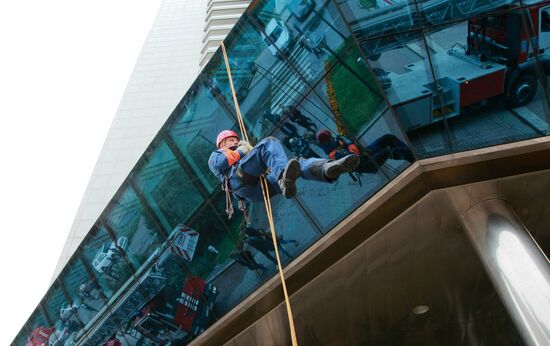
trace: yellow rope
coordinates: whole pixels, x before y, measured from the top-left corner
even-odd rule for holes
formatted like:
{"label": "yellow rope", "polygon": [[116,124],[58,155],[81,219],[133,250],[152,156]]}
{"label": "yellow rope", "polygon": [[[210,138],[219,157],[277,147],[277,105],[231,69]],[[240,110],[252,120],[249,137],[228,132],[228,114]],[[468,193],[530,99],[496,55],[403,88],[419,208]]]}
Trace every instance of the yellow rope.
{"label": "yellow rope", "polygon": [[232,77],[231,71],[224,43],[222,42],[221,46],[222,48],[223,54],[229,81],[232,94],[237,115],[237,119],[240,127],[241,134],[248,143],[249,141],[246,129],[240,109],[235,90],[233,82]]}
{"label": "yellow rope", "polygon": [[[284,295],[291,335],[292,345],[297,346],[298,344],[295,329],[293,316],[284,276],[283,269],[278,249],[277,239],[277,235],[275,230],[270,199],[269,194],[268,183],[264,176],[260,176],[260,183],[262,188],[267,215],[271,232],[276,257]],[[248,143],[248,138],[245,125],[241,114],[232,79],[231,71],[224,43],[222,41],[221,45],[231,90],[233,97],[239,125],[243,137]]]}

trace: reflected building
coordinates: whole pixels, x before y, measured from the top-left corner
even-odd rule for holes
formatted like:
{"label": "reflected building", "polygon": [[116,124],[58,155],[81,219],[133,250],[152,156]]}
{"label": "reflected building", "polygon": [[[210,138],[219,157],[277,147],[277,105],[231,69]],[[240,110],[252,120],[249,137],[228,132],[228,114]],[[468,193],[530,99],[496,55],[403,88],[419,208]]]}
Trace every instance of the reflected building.
{"label": "reflected building", "polygon": [[[282,141],[289,157],[298,154],[323,157],[355,151],[361,158],[360,168],[328,185],[300,179],[296,198],[271,197],[274,220],[285,254],[282,258],[299,344],[341,344],[506,345],[545,344],[550,338],[550,275],[548,261],[550,238],[546,197],[550,191],[549,102],[546,77],[550,70],[550,5],[544,1],[462,1],[436,0],[384,3],[354,0],[254,0],[224,40],[236,91],[232,94],[222,50],[216,50],[186,92],[182,92],[137,162],[86,232],[84,238],[13,343],[23,345],[47,339],[49,343],[104,345],[292,344],[279,277],[268,253],[244,247],[244,226],[269,229],[263,204],[249,205],[246,216],[238,210],[230,220],[225,213],[226,194],[208,168],[207,160],[220,130],[238,128],[233,99],[237,99],[252,144],[270,135]],[[247,259],[248,266],[234,262],[238,255]]]}

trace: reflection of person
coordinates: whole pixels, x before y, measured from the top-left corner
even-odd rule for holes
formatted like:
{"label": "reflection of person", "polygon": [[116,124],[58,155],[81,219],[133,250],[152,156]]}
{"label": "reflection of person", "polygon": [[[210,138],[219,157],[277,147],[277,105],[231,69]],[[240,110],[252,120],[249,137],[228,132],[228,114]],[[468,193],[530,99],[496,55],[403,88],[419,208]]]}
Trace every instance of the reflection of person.
{"label": "reflection of person", "polygon": [[294,125],[289,122],[284,122],[279,126],[279,130],[290,137],[295,137],[299,136],[298,129]]}
{"label": "reflection of person", "polygon": [[[257,237],[263,239],[268,239],[271,243],[272,245],[272,236],[271,232],[269,232],[261,228],[246,227],[244,230],[244,234],[247,236],[252,237]],[[289,239],[284,239],[283,235],[278,235],[277,238],[278,245],[291,244],[295,244],[293,245],[297,246],[299,242],[297,240]]]}
{"label": "reflection of person", "polygon": [[[274,263],[277,264],[276,259],[272,256],[270,252],[274,252],[273,240],[270,232],[268,232],[263,229],[256,229],[252,227],[246,227],[244,231],[244,241],[248,244],[255,248]],[[285,244],[294,244],[296,247],[298,244],[298,240],[286,239],[281,235],[277,236],[277,244],[280,251],[290,258],[293,258],[284,247]]]}
{"label": "reflection of person", "polygon": [[305,115],[298,109],[294,107],[285,106],[282,113],[284,117],[288,117],[289,120],[310,131],[315,133],[317,126],[309,117]]}
{"label": "reflection of person", "polygon": [[414,162],[414,156],[409,147],[395,136],[391,134],[384,135],[377,139],[366,147],[366,152],[362,153],[358,146],[354,142],[343,136],[333,136],[329,130],[325,129],[317,132],[316,137],[317,143],[331,159],[336,159],[351,154],[360,156],[360,161],[355,172],[362,173],[376,173],[381,165],[388,159],[403,160],[410,162]]}
{"label": "reflection of person", "polygon": [[260,176],[266,174],[266,179],[270,186],[270,194],[282,193],[286,198],[293,198],[296,193],[296,180],[300,177],[309,180],[313,180],[330,183],[334,181],[343,173],[353,171],[359,162],[356,155],[348,155],[336,160],[332,160],[312,158],[299,160],[295,159],[288,160],[280,141],[273,137],[268,137],[262,140],[253,148],[247,141],[240,141],[238,136],[233,130],[226,130],[219,133],[216,143],[218,149],[213,151],[209,159],[209,168],[224,185],[227,190],[232,192],[236,197],[249,201],[258,201],[262,199],[262,190],[258,180]]}
{"label": "reflection of person", "polygon": [[246,267],[251,270],[266,270],[267,268],[261,264],[258,263],[254,258],[251,252],[247,250],[236,250],[231,253],[230,256],[233,259],[238,263]]}

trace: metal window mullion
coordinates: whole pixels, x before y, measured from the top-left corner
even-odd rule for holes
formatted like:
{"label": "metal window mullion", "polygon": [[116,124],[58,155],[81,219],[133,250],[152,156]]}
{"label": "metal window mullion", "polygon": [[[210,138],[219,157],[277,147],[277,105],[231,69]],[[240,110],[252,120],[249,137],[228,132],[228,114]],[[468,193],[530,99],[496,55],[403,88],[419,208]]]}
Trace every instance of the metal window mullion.
{"label": "metal window mullion", "polygon": [[166,131],[161,130],[160,135],[161,136],[176,159],[180,166],[191,179],[190,179],[195,187],[199,192],[204,200],[206,200],[209,198],[210,194],[206,188],[200,180],[201,179],[193,179],[194,176],[197,176],[193,169],[183,154],[179,149],[176,144],[171,137]]}
{"label": "metal window mullion", "polygon": [[166,230],[162,225],[162,223],[156,214],[154,210],[147,201],[143,194],[142,190],[139,187],[134,180],[134,177],[129,177],[128,182],[129,186],[133,189],[145,212],[150,218],[156,226],[157,230],[162,237],[164,242],[168,238],[168,234],[169,230]]}

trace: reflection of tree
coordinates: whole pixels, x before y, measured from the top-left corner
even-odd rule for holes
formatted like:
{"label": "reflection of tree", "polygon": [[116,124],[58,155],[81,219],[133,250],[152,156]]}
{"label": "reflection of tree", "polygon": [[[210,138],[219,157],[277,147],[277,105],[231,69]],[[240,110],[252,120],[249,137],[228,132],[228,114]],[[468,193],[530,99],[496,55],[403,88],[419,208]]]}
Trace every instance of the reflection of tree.
{"label": "reflection of tree", "polygon": [[[376,114],[383,99],[381,95],[375,80],[371,73],[363,67],[355,62],[355,57],[359,56],[357,48],[353,48],[352,51],[347,53],[340,62],[347,60],[347,66],[354,64],[355,68],[351,67],[347,67],[338,63],[333,67],[329,74],[326,75],[326,80],[330,80],[333,88],[333,94],[328,96],[331,98],[331,108],[333,102],[338,105],[338,110],[341,114],[338,121],[341,121],[340,127],[345,128],[352,134],[357,134],[362,127],[369,122],[372,118]],[[353,77],[351,71],[358,70],[364,71],[364,75],[367,79],[360,80]],[[339,128],[339,134],[343,132]]]}
{"label": "reflection of tree", "polygon": [[343,125],[342,127],[341,119],[342,117],[340,112],[338,103],[334,89],[334,86],[331,78],[330,77],[330,64],[325,60],[325,68],[327,71],[325,78],[326,85],[329,102],[330,107],[335,119],[337,128],[339,134],[345,135],[347,131]]}

